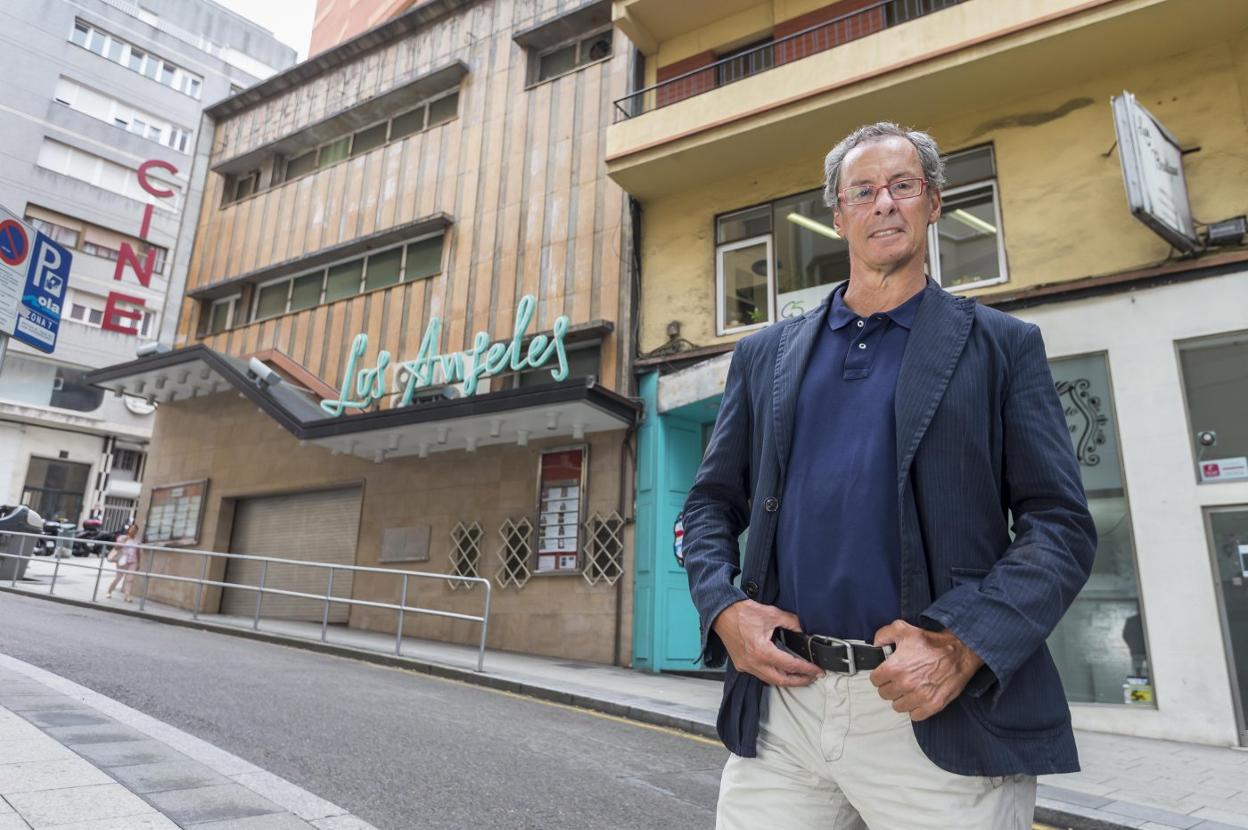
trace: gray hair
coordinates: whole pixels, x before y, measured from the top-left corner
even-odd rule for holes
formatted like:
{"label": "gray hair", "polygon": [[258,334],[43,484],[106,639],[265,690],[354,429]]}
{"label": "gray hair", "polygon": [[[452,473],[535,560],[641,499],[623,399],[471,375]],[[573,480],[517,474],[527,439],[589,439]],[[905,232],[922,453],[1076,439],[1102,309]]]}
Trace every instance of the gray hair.
{"label": "gray hair", "polygon": [[927,132],[908,130],[893,122],[882,121],[860,127],[839,142],[826,156],[824,166],[825,181],[824,202],[830,208],[836,210],[842,165],[847,154],[858,146],[890,137],[902,137],[909,141],[916,149],[929,190],[939,191],[944,185],[944,166],[937,143]]}

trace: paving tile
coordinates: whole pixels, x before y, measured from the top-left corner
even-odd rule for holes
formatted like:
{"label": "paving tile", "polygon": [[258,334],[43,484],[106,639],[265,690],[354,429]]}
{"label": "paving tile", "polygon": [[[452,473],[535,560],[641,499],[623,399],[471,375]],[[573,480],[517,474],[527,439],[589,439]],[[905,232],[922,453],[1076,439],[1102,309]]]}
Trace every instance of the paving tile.
{"label": "paving tile", "polygon": [[73,822],[82,823],[93,820],[121,818],[154,813],[153,809],[141,799],[118,784],[111,784],[22,793],[6,796],[14,808],[35,830]]}
{"label": "paving tile", "polygon": [[67,709],[89,711],[91,710],[81,702],[61,694],[46,694],[40,695],[29,695],[13,697],[0,696],[0,705],[13,712],[22,712],[35,710],[58,709]]}
{"label": "paving tile", "polygon": [[55,825],[54,830],[180,830],[176,824],[167,818],[157,813],[153,812],[147,814],[127,816],[119,818],[99,819]]}
{"label": "paving tile", "polygon": [[0,797],[0,815],[11,814],[14,812],[12,807],[9,805],[7,801]]}
{"label": "paving tile", "polygon": [[74,747],[80,744],[117,742],[124,741],[140,741],[151,740],[150,736],[125,725],[110,722],[105,724],[55,727],[46,729],[46,733],[67,746]]}
{"label": "paving tile", "polygon": [[89,763],[76,757],[70,759],[39,761],[0,765],[0,794],[7,798],[17,793],[88,786],[111,783],[112,779]]}
{"label": "paving tile", "polygon": [[10,812],[5,814],[0,815],[0,830],[30,830],[30,825],[14,813]]}
{"label": "paving tile", "polygon": [[41,737],[43,734],[39,728],[24,720],[19,719],[15,721],[0,721],[0,741],[33,739]]}
{"label": "paving tile", "polygon": [[1111,803],[1111,799],[1102,796],[1044,784],[1039,784],[1037,788],[1037,797],[1043,798],[1095,808],[1102,807],[1107,804]]}
{"label": "paving tile", "polygon": [[284,809],[305,820],[313,820],[340,814],[341,808],[269,772],[259,772],[234,776],[234,781],[267,798]]}
{"label": "paving tile", "polygon": [[1195,826],[1190,830],[1243,830],[1243,825],[1238,825],[1226,824],[1221,822],[1209,821],[1206,820]]}
{"label": "paving tile", "polygon": [[45,735],[36,732],[36,735],[28,738],[0,739],[0,765],[36,761],[68,759],[77,757],[73,752]]}
{"label": "paving tile", "polygon": [[196,788],[231,783],[229,779],[216,773],[198,762],[186,760],[178,761],[113,767],[109,769],[109,774],[133,792],[143,794],[171,790]]}
{"label": "paving tile", "polygon": [[321,830],[376,830],[373,826],[354,816],[348,815],[342,815],[312,821],[313,826]]}
{"label": "paving tile", "polygon": [[314,826],[290,813],[279,813],[240,819],[233,819],[225,821],[216,821],[191,825],[196,830],[310,830]]}
{"label": "paving tile", "polygon": [[98,766],[108,769],[113,767],[170,762],[177,762],[190,760],[186,756],[158,741],[147,740],[145,741],[126,741],[111,743],[92,743],[79,745],[74,748],[77,753]]}
{"label": "paving tile", "polygon": [[1209,807],[1203,807],[1192,811],[1193,816],[1212,822],[1220,822],[1235,828],[1248,828],[1248,816]]}
{"label": "paving tile", "polygon": [[1202,820],[1190,815],[1159,809],[1145,805],[1115,801],[1100,807],[1103,811],[1127,816],[1165,825],[1180,830],[1187,830]]}
{"label": "paving tile", "polygon": [[112,719],[89,710],[83,711],[35,711],[24,714],[30,722],[42,728],[69,726],[95,725],[113,723]]}
{"label": "paving tile", "polygon": [[265,814],[285,812],[275,804],[238,784],[230,784],[182,790],[176,790],[148,794],[147,799],[156,809],[176,822],[184,825],[238,819]]}

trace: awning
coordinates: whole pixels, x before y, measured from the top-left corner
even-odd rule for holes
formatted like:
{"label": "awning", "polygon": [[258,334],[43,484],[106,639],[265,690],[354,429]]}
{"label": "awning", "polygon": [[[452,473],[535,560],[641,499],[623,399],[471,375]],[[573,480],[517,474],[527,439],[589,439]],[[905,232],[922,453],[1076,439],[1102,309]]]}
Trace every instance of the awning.
{"label": "awning", "polygon": [[241,394],[303,443],[380,462],[386,459],[456,450],[474,451],[479,447],[511,443],[526,444],[531,439],[560,437],[580,439],[589,434],[627,428],[638,422],[643,404],[601,386],[591,377],[456,398],[425,400],[406,407],[330,416],[321,408],[319,397],[286,381],[266,386],[249,373],[248,362],[196,345],[89,372],[83,381],[117,394],[143,397],[160,404],[180,404],[223,392]]}

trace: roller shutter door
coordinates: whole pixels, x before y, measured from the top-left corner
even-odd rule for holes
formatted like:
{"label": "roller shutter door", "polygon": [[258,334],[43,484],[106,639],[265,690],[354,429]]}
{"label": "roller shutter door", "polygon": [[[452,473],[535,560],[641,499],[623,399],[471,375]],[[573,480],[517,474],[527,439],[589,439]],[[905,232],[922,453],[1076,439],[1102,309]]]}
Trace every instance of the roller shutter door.
{"label": "roller shutter door", "polygon": [[[230,552],[354,566],[361,495],[359,488],[238,500]],[[270,563],[264,586],[324,596],[327,587],[328,569]],[[270,618],[321,621],[324,609],[324,600],[276,595],[265,593],[261,615]],[[238,588],[224,588],[220,613],[251,617],[255,612],[257,591]],[[224,581],[240,585],[259,586],[264,563],[244,560],[230,560]],[[337,570],[334,575],[333,596],[348,598],[351,594],[351,574]],[[329,622],[346,623],[350,609],[345,603],[331,603]]]}

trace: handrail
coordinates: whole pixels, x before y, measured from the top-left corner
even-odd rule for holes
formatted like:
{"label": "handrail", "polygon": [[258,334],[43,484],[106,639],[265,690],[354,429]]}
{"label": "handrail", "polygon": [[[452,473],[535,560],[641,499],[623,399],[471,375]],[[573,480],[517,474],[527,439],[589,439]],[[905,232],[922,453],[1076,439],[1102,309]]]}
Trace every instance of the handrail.
{"label": "handrail", "polygon": [[[477,672],[484,672],[484,656],[493,586],[487,578],[363,566],[326,563],[186,548],[177,548],[140,544],[134,546],[144,551],[205,557],[199,578],[172,574],[151,573],[155,555],[149,556],[145,572],[134,571],[132,577],[144,579],[139,610],[144,609],[152,579],[197,585],[192,617],[197,620],[204,587],[233,588],[257,592],[257,603],[252,629],[258,631],[263,597],[267,594],[317,600],[325,602],[320,641],[326,642],[330,604],[335,603],[398,611],[395,654],[401,656],[402,624],[406,612],[481,623],[481,632],[478,647]],[[328,569],[327,592],[322,595],[265,586],[263,575],[258,586],[207,579],[207,563],[211,557],[262,562],[266,570],[270,563]],[[481,616],[407,605],[408,584],[412,577],[484,585],[484,606]],[[400,604],[332,595],[334,572],[388,574],[403,577]],[[73,557],[56,556],[49,595],[54,595],[61,566],[97,571],[91,602],[98,602],[98,590],[106,556],[100,555],[98,564],[73,562]],[[15,531],[0,531],[0,541],[9,536],[36,540],[58,538],[46,533]],[[46,561],[47,557],[25,554],[10,553],[0,550],[0,559],[14,559],[30,561]],[[119,543],[102,540],[89,540],[90,544],[118,548]],[[10,586],[16,586],[18,568],[15,566]]]}
{"label": "handrail", "polygon": [[[844,24],[890,7],[901,7],[907,12],[899,22],[890,25],[886,21],[881,28],[810,50],[809,54],[822,52],[861,37],[961,3],[966,0],[938,0],[933,4],[928,0],[879,0],[879,1],[750,49],[737,52],[708,64],[635,91],[614,101],[615,122],[629,119],[668,105],[767,71],[775,66],[748,73],[694,92],[661,105],[657,103],[658,91],[706,73],[713,73],[717,78],[720,67],[749,60],[766,51],[779,49],[787,44],[825,29]],[[625,103],[640,101],[642,105],[638,112],[636,107]],[[646,99],[653,93],[653,99]]]}

